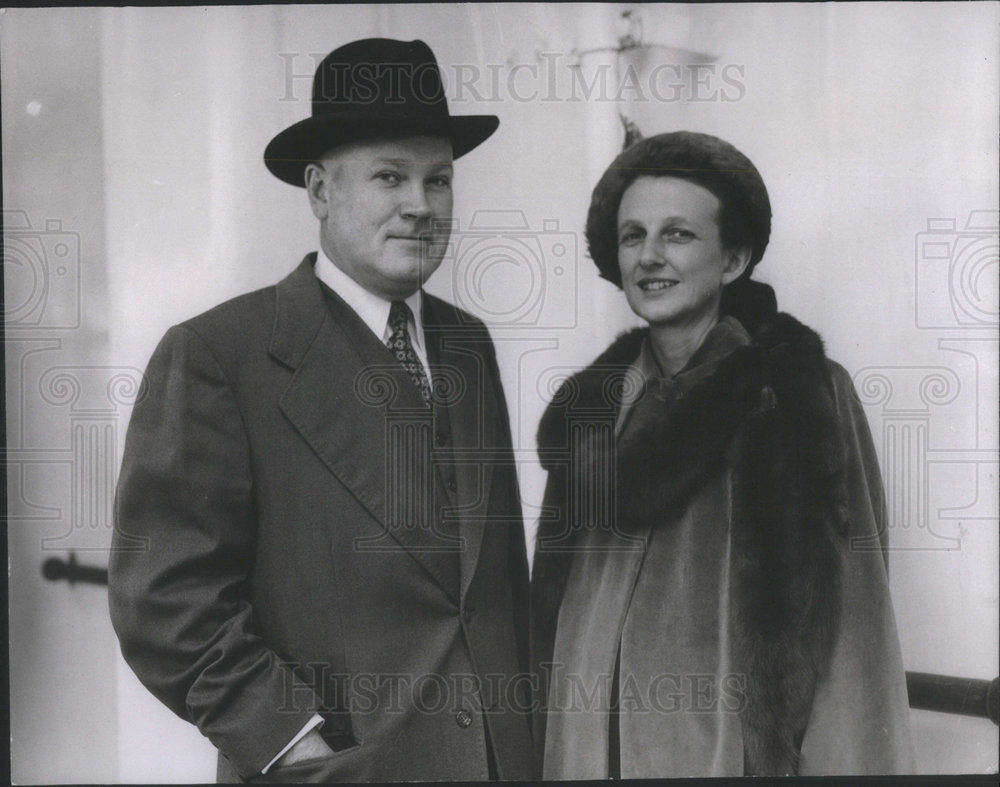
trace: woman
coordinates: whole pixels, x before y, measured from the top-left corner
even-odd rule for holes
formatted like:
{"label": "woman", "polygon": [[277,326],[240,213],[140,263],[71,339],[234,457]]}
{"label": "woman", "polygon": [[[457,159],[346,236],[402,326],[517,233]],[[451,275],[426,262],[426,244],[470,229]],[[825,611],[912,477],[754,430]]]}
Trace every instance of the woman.
{"label": "woman", "polygon": [[533,648],[542,686],[537,741],[545,778],[650,777],[773,774],[892,773],[911,769],[906,688],[888,588],[882,488],[868,426],[846,371],[825,358],[820,337],[775,306],[773,290],[749,279],[768,242],[772,214],[764,183],[751,162],[730,144],[711,136],[679,131],[642,140],[624,151],[596,184],[587,221],[586,239],[601,276],[615,283],[648,327],[620,336],[592,365],[563,383],[543,417],[537,443],[549,474],[532,578]]}

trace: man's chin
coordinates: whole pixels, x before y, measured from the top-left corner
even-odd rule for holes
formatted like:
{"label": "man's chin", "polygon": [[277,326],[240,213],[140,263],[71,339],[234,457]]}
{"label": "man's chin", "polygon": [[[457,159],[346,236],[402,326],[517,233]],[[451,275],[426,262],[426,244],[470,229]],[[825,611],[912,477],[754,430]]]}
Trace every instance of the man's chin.
{"label": "man's chin", "polygon": [[410,259],[397,261],[385,272],[385,276],[392,284],[401,289],[407,289],[412,293],[421,287],[435,272],[440,266],[442,260],[438,258],[433,260],[423,259]]}

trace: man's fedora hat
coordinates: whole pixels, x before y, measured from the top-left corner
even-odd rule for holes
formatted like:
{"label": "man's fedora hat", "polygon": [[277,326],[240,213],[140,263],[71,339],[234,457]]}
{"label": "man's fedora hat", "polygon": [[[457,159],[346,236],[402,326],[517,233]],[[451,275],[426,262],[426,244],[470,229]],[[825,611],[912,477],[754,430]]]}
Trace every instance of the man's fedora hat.
{"label": "man's fedora hat", "polygon": [[265,164],[274,175],[292,185],[304,187],[304,167],[338,145],[367,138],[411,136],[438,136],[450,139],[456,159],[485,141],[498,128],[499,120],[495,115],[450,116],[436,60],[430,48],[422,41],[403,42],[398,40],[374,38],[351,42],[331,52],[318,67],[314,76],[312,94],[312,116],[287,128],[272,139],[264,153]]}

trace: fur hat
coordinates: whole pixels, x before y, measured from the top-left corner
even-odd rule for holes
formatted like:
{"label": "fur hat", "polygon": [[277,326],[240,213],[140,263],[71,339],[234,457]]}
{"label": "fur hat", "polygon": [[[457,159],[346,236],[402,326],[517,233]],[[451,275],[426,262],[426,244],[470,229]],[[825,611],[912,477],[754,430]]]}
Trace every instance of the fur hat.
{"label": "fur hat", "polygon": [[593,190],[586,226],[586,235],[589,251],[603,278],[621,288],[622,284],[618,262],[617,215],[623,194],[636,179],[643,176],[684,178],[711,191],[721,202],[719,224],[723,243],[729,247],[751,246],[751,258],[741,280],[747,279],[763,255],[769,239],[771,224],[771,210],[767,191],[761,176],[748,158],[728,142],[710,135],[686,131],[678,131],[645,138],[625,149],[607,169]]}

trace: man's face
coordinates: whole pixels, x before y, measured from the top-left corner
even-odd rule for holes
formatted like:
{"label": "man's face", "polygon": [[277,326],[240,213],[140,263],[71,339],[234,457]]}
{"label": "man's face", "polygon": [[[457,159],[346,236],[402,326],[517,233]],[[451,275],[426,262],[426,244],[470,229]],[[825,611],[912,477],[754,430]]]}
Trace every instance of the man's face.
{"label": "man's face", "polygon": [[358,142],[338,147],[315,164],[308,165],[305,172],[306,186],[314,214],[321,220],[321,246],[333,262],[367,290],[389,300],[406,298],[418,289],[439,267],[449,238],[453,204],[452,183],[452,150],[450,140],[434,136]]}

